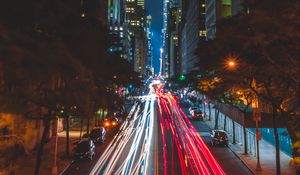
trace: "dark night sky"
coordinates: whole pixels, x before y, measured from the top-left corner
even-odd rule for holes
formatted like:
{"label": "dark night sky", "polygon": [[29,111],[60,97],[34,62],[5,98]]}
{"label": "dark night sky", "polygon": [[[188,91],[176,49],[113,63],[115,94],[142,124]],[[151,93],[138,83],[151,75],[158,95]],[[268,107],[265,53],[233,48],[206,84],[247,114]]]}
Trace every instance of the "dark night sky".
{"label": "dark night sky", "polygon": [[161,33],[162,25],[162,4],[163,6],[162,0],[145,0],[147,12],[152,16],[152,29],[153,35],[152,39],[153,53],[153,65],[155,70],[155,74],[159,72],[159,64],[160,50],[162,43]]}

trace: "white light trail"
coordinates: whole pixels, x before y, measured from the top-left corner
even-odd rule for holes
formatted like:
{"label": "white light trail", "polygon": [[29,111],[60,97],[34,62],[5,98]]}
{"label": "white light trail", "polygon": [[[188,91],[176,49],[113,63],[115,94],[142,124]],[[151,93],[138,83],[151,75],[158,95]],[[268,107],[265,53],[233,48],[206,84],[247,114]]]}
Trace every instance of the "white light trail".
{"label": "white light trail", "polygon": [[141,101],[145,103],[143,107],[143,111],[141,113],[142,103],[136,103],[132,108],[129,114],[127,119],[123,123],[120,130],[111,142],[99,159],[93,169],[90,173],[90,175],[95,175],[99,174],[103,175],[118,174],[126,175],[137,174],[147,174],[149,158],[150,147],[153,135],[154,121],[154,103],[156,95],[149,93],[149,95],[140,97]]}

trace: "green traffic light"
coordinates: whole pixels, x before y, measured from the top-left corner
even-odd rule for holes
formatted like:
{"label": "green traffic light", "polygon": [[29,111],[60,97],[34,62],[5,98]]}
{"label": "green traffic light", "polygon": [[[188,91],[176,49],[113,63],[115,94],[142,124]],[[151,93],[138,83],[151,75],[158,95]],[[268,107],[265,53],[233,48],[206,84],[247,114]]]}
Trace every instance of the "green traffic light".
{"label": "green traffic light", "polygon": [[180,81],[182,81],[186,80],[186,77],[184,75],[180,75],[179,78]]}

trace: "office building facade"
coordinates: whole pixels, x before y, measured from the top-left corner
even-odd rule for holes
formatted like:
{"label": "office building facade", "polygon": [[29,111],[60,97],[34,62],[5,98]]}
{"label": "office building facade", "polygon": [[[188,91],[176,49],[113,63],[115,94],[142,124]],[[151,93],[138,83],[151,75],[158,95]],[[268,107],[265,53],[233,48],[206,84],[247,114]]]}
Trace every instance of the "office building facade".
{"label": "office building facade", "polygon": [[185,1],[183,5],[183,9],[182,13],[183,13],[182,19],[180,40],[181,68],[181,73],[183,74],[187,74],[194,70],[197,70],[198,59],[195,53],[198,46],[198,43],[200,39],[206,39],[206,34],[205,19],[206,15],[205,10],[205,1],[203,0],[191,0],[189,1]]}
{"label": "office building facade", "polygon": [[237,14],[238,13],[243,9],[242,4],[244,0],[206,0],[206,24],[207,36],[207,40],[211,40],[215,38],[216,36],[217,29],[216,26],[217,21],[221,19],[222,18],[230,17]]}

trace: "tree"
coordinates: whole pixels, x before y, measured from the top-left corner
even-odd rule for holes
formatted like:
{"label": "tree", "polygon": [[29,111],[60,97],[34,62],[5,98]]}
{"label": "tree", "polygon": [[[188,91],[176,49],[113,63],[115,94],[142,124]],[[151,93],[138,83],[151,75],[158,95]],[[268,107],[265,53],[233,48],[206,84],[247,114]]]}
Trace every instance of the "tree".
{"label": "tree", "polygon": [[[44,144],[46,143],[50,126],[50,122],[57,112],[56,105],[59,100],[60,94],[60,89],[67,80],[71,77],[75,75],[76,69],[73,65],[74,62],[64,50],[65,50],[64,46],[59,42],[54,40],[43,40],[32,37],[31,34],[12,30],[6,30],[7,34],[8,34],[6,40],[0,40],[7,43],[5,47],[0,51],[4,53],[1,58],[2,68],[3,66],[2,74],[1,95],[2,99],[9,99],[9,103],[1,107],[1,112],[5,112],[17,114],[22,114],[26,117],[44,120],[44,129],[37,156],[37,161],[35,170],[35,174],[39,174],[39,168],[43,151]],[[10,74],[11,70],[13,70],[13,74]],[[16,38],[18,42],[14,42]]]}
{"label": "tree", "polygon": [[[239,86],[250,90],[258,96],[273,105],[273,118],[274,132],[276,143],[276,158],[277,174],[280,174],[280,168],[279,145],[277,129],[277,121],[279,116],[284,117],[288,120],[292,118],[300,119],[298,114],[299,108],[299,35],[299,2],[293,0],[289,0],[284,3],[277,1],[252,1],[246,4],[251,13],[242,13],[234,17],[222,20],[217,22],[218,32],[215,41],[200,41],[197,53],[201,63],[205,62],[206,64],[199,64],[202,76],[212,82],[214,82],[213,87],[222,87],[222,89],[216,88],[211,95],[218,96],[227,92],[233,87]],[[230,57],[234,58],[238,65],[234,71],[226,71],[225,63],[225,59]],[[291,135],[294,139],[293,133],[288,126]],[[272,3],[272,8],[268,8],[270,3]],[[214,79],[219,79],[219,82],[215,82]],[[256,83],[252,83],[254,79]]]}
{"label": "tree", "polygon": [[[44,121],[44,128],[38,151],[35,170],[35,174],[39,174],[40,165],[42,158],[44,145],[47,140],[51,120],[59,113],[57,105],[72,107],[76,105],[82,114],[87,116],[88,121],[94,110],[100,106],[109,106],[108,95],[107,89],[111,88],[113,84],[117,84],[118,86],[125,85],[134,80],[137,85],[140,84],[138,74],[132,71],[129,64],[123,60],[114,57],[108,53],[108,48],[105,43],[108,43],[109,38],[105,27],[93,16],[82,18],[80,15],[83,9],[80,0],[76,1],[71,0],[37,1],[33,0],[25,1],[18,0],[13,2],[7,1],[3,2],[0,7],[0,78],[1,82],[0,89],[0,111],[24,115],[24,116]],[[119,77],[117,82],[112,78],[116,75]],[[83,101],[88,103],[81,104]],[[122,73],[120,70],[126,70]]]}

